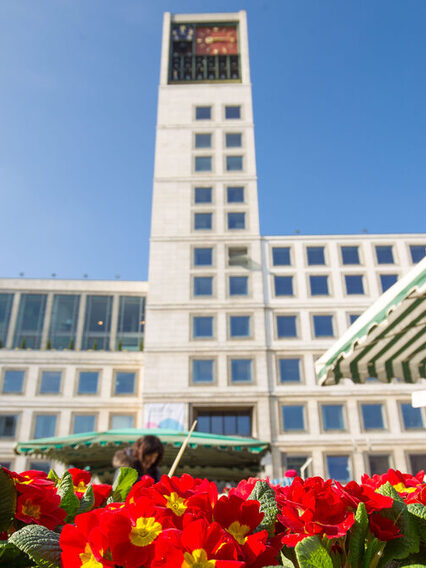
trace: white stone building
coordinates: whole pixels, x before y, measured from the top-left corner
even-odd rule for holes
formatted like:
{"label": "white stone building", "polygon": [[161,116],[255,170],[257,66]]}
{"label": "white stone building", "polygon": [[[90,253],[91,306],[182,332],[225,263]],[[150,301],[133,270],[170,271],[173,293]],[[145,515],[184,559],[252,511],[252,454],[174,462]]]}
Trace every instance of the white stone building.
{"label": "white stone building", "polygon": [[265,465],[265,473],[279,478],[287,468],[298,468],[311,457],[309,472],[344,480],[393,467],[408,471],[426,468],[424,409],[411,408],[411,393],[425,385],[407,385],[396,378],[388,385],[373,380],[359,386],[346,379],[334,387],[319,387],[314,372],[314,362],[378,296],[426,254],[426,234],[260,237],[256,169],[246,18],[244,12],[230,14],[165,15],[160,80],[154,178],[149,278],[148,283],[6,279],[0,280],[0,369],[0,460],[19,470],[32,465],[12,453],[16,440],[128,426],[143,427],[149,405],[164,404],[183,410],[185,428],[197,417],[200,431],[254,436],[272,443],[272,455]]}

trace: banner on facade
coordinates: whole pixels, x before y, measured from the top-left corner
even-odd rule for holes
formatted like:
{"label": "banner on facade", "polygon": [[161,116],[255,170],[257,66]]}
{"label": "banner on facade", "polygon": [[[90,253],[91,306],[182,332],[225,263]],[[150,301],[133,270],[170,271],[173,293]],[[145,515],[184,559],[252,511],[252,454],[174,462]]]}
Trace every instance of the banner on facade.
{"label": "banner on facade", "polygon": [[148,403],[144,405],[144,428],[160,428],[180,431],[184,431],[185,417],[185,403]]}

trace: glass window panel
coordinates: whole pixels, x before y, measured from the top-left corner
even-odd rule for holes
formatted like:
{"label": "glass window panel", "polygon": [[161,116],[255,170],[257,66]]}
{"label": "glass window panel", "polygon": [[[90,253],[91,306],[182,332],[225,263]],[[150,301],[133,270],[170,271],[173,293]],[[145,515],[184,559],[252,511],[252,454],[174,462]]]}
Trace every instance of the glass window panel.
{"label": "glass window panel", "polygon": [[314,315],[313,317],[314,329],[314,333],[315,337],[330,337],[334,336],[333,327],[333,316],[329,315]]}
{"label": "glass window panel", "polygon": [[382,404],[362,404],[361,407],[363,422],[365,430],[375,430],[384,429],[383,410]]}
{"label": "glass window panel", "polygon": [[212,169],[212,160],[211,156],[196,156],[195,159],[195,171],[198,172],[210,172]]}
{"label": "glass window panel", "polygon": [[197,420],[197,431],[209,433],[244,436],[246,437],[252,435],[251,428],[251,411],[234,411],[230,410],[222,411],[203,411],[198,411]]}
{"label": "glass window panel", "polygon": [[210,417],[211,416],[198,414],[197,419],[197,431],[208,433],[211,433],[211,421]]}
{"label": "glass window panel", "polygon": [[230,316],[230,333],[231,337],[250,337],[250,316]]}
{"label": "glass window panel", "polygon": [[351,478],[349,463],[349,456],[344,455],[340,456],[328,456],[326,457],[328,477],[336,480],[342,482],[349,482]]}
{"label": "glass window panel", "polygon": [[50,462],[46,461],[40,461],[36,460],[38,461],[30,461],[28,467],[28,469],[32,470],[36,470],[44,472],[48,474],[50,472],[51,466]]}
{"label": "glass window panel", "polygon": [[242,137],[241,133],[227,133],[226,136],[226,147],[230,148],[235,147],[241,147],[242,145]]}
{"label": "glass window panel", "polygon": [[345,428],[344,424],[343,405],[339,404],[325,404],[321,406],[323,425],[324,431],[333,430],[344,430]]}
{"label": "glass window panel", "polygon": [[313,275],[309,276],[311,295],[329,295],[328,284],[328,276],[320,275]]}
{"label": "glass window panel", "polygon": [[345,279],[346,291],[347,294],[364,294],[363,277],[362,275],[345,275]]}
{"label": "glass window panel", "polygon": [[300,359],[296,358],[279,358],[279,367],[280,381],[281,383],[292,382],[300,382],[301,379],[300,374]]}
{"label": "glass window panel", "polygon": [[115,375],[115,395],[122,394],[134,394],[135,392],[136,376],[134,372],[117,371]]}
{"label": "glass window panel", "polygon": [[11,415],[7,414],[5,415],[0,415],[0,438],[11,438],[15,437],[17,424],[18,420],[18,415]]}
{"label": "glass window panel", "polygon": [[145,321],[145,305],[146,301],[145,297],[129,296],[120,296],[119,301],[119,311],[117,329],[117,347],[123,349],[130,351],[140,350],[143,345]]}
{"label": "glass window panel", "polygon": [[212,137],[210,133],[198,133],[196,134],[195,135],[195,147],[198,148],[210,148],[211,146],[211,141]]}
{"label": "glass window panel", "polygon": [[397,282],[398,278],[399,277],[395,274],[382,274],[380,275],[380,279],[382,290],[382,292],[384,292]]}
{"label": "glass window panel", "polygon": [[225,435],[235,435],[237,432],[237,416],[236,414],[232,415],[226,415],[225,413],[224,418],[224,429]]}
{"label": "glass window panel", "polygon": [[404,429],[422,429],[424,425],[423,424],[423,420],[421,408],[415,408],[409,403],[401,403],[400,406],[404,425]]}
{"label": "glass window panel", "polygon": [[230,203],[240,203],[244,202],[244,187],[227,187],[227,202]]}
{"label": "glass window panel", "polygon": [[76,336],[80,299],[80,295],[64,295],[54,294],[53,301],[52,311],[49,334],[49,340],[52,348],[57,349],[74,348]]}
{"label": "glass window panel", "polygon": [[212,228],[212,214],[210,213],[195,213],[194,216],[194,229],[197,230],[211,230]]}
{"label": "glass window panel", "polygon": [[224,434],[224,417],[221,415],[212,415],[211,418],[211,425],[212,433],[222,435]]}
{"label": "glass window panel", "polygon": [[229,171],[242,171],[243,169],[243,157],[241,156],[226,156],[226,170]]}
{"label": "glass window panel", "polygon": [[111,416],[111,429],[127,429],[134,428],[134,416],[132,415],[125,415],[117,414]]}
{"label": "glass window panel", "polygon": [[307,247],[307,253],[308,265],[325,265],[325,262],[324,247],[320,246],[314,246],[310,247]]}
{"label": "glass window panel", "polygon": [[410,454],[409,456],[409,460],[411,468],[411,473],[415,475],[417,472],[426,470],[426,453],[422,454]]}
{"label": "glass window panel", "polygon": [[62,373],[59,371],[42,371],[40,387],[40,394],[56,394],[60,393],[61,389],[61,383]]}
{"label": "glass window panel", "polygon": [[414,263],[416,263],[423,259],[426,255],[426,245],[410,245],[410,251],[413,264]]}
{"label": "glass window panel", "polygon": [[[282,463],[284,472],[288,470],[295,470],[298,476],[302,475],[301,474],[301,469],[306,462],[310,456],[306,455],[301,456],[301,455],[282,454]],[[310,470],[309,465],[306,472],[305,469],[305,475]]]}
{"label": "glass window panel", "polygon": [[0,296],[0,348],[5,346],[6,344],[9,326],[10,321],[10,317],[13,300],[13,294],[1,293]]}
{"label": "glass window panel", "polygon": [[42,438],[51,437],[55,436],[57,416],[55,415],[47,415],[39,414],[41,415],[36,415],[35,419],[34,438]]}
{"label": "glass window panel", "polygon": [[236,434],[242,436],[250,437],[251,435],[251,417],[249,414],[245,414],[239,413],[237,416],[237,430]]}
{"label": "glass window panel", "polygon": [[277,316],[276,321],[277,319],[277,334],[279,338],[288,337],[297,337],[296,320],[296,316]]}
{"label": "glass window panel", "polygon": [[368,460],[370,475],[380,475],[385,473],[389,470],[390,466],[389,459],[389,455],[368,455]]}
{"label": "glass window panel", "polygon": [[231,382],[235,383],[238,382],[252,382],[252,359],[231,359]]}
{"label": "glass window panel", "polygon": [[194,266],[211,266],[213,258],[213,248],[194,248]]}
{"label": "glass window panel", "polygon": [[214,380],[214,359],[194,359],[192,362],[192,381],[195,383],[212,383]]}
{"label": "glass window panel", "polygon": [[73,433],[76,434],[90,432],[95,432],[95,415],[74,415],[74,422]]}
{"label": "glass window panel", "polygon": [[194,296],[211,296],[213,293],[213,277],[194,277],[193,282],[193,290]]}
{"label": "glass window panel", "polygon": [[193,338],[213,338],[213,317],[197,316],[193,318]]}
{"label": "glass window panel", "polygon": [[347,264],[360,264],[359,254],[358,250],[358,246],[342,246],[341,249],[342,259],[342,263],[346,265]]}
{"label": "glass window panel", "polygon": [[273,266],[287,266],[291,264],[290,253],[290,247],[272,247]]}
{"label": "glass window panel", "polygon": [[226,106],[225,109],[225,118],[228,119],[240,119],[241,117],[241,107],[239,106]]}
{"label": "glass window panel", "polygon": [[378,264],[392,264],[394,263],[393,252],[393,247],[391,246],[376,246],[376,255]]}
{"label": "glass window panel", "polygon": [[349,314],[349,320],[351,325],[359,318],[359,314]]}
{"label": "glass window panel", "polygon": [[210,120],[211,118],[211,107],[209,106],[197,106],[196,109],[196,120]]}
{"label": "glass window panel", "polygon": [[232,213],[228,213],[228,229],[232,230],[235,229],[245,229],[245,213],[241,212],[230,212]]}
{"label": "glass window panel", "polygon": [[22,294],[20,300],[13,347],[40,349],[41,341],[44,319],[47,296],[46,294]]}
{"label": "glass window panel", "polygon": [[99,373],[97,372],[83,371],[79,373],[78,394],[96,394],[98,389],[98,383]]}
{"label": "glass window panel", "polygon": [[274,276],[274,287],[276,296],[293,296],[293,276]]}
{"label": "glass window panel", "polygon": [[25,371],[21,370],[5,370],[4,374],[3,389],[2,393],[17,393],[19,394],[23,392],[24,381]]}
{"label": "glass window panel", "polygon": [[194,202],[198,204],[201,203],[211,203],[212,201],[212,188],[210,187],[197,187],[195,188],[194,189]]}
{"label": "glass window panel", "polygon": [[82,345],[82,349],[98,349],[109,350],[112,303],[112,296],[104,296],[88,295],[86,299],[86,309]]}
{"label": "glass window panel", "polygon": [[284,431],[305,431],[304,414],[304,409],[302,405],[294,405],[292,406],[282,406],[283,428]]}
{"label": "glass window panel", "polygon": [[249,262],[248,255],[248,251],[247,247],[230,247],[228,250],[228,262],[229,266],[238,266],[247,267]]}
{"label": "glass window panel", "polygon": [[244,276],[229,276],[229,293],[231,296],[236,295],[240,295],[244,296],[248,294],[248,277]]}

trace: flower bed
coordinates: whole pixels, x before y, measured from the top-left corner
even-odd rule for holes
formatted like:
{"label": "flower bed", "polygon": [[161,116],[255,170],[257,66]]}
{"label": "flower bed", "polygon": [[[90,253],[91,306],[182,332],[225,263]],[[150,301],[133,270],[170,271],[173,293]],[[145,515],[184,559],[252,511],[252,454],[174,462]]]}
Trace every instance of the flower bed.
{"label": "flower bed", "polygon": [[113,486],[90,483],[90,473],[72,468],[60,478],[52,471],[47,475],[38,471],[16,473],[0,468],[0,566],[17,567],[39,566],[46,568],[100,568],[104,567],[147,568],[259,568],[274,566],[289,568],[379,568],[405,566],[426,568],[426,485],[423,471],[414,476],[391,470],[380,476],[363,476],[361,484],[351,482],[345,485],[315,476],[304,481],[297,476],[289,487],[271,487],[267,481],[248,479],[219,498],[215,483],[186,476],[169,478],[165,476],[155,485],[149,477],[134,484],[136,471],[124,467]]}

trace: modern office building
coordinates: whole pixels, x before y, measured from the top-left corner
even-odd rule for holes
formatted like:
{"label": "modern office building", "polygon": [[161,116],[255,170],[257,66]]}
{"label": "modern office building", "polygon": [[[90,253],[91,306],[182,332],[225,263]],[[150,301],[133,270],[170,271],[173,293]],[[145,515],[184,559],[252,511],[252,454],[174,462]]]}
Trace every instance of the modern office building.
{"label": "modern office building", "polygon": [[320,387],[315,377],[314,362],[378,296],[426,255],[426,234],[383,235],[283,236],[261,237],[259,228],[256,166],[246,16],[242,13],[165,15],[164,22],[158,108],[149,271],[148,283],[9,279],[0,280],[0,394],[0,460],[20,470],[32,465],[25,457],[12,455],[16,440],[131,426],[172,425],[186,429],[197,419],[199,431],[256,437],[271,442],[272,453],[265,463],[265,473],[279,478],[287,468],[299,469],[310,457],[309,473],[345,480],[394,467],[408,471],[426,468],[424,409],[411,408],[411,393],[425,384],[409,385],[395,377],[390,384],[381,384],[373,378],[360,386],[345,378],[336,386]]}

